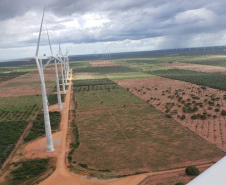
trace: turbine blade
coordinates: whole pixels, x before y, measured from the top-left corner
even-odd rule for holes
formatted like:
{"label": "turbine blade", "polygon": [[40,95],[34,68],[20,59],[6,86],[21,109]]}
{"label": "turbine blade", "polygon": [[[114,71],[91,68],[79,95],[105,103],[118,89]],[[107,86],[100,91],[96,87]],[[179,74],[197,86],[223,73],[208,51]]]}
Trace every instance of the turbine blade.
{"label": "turbine blade", "polygon": [[44,70],[46,68],[53,59],[51,57],[47,62],[43,68]]}
{"label": "turbine blade", "polygon": [[59,45],[59,52],[62,56],[61,45],[61,38],[60,36]]}
{"label": "turbine blade", "polygon": [[48,29],[46,27],[48,38],[50,49],[52,57],[53,55],[51,44],[48,32]]}
{"label": "turbine blade", "polygon": [[41,35],[43,22],[44,16],[46,5],[45,5],[42,18],[40,29],[39,34],[37,45],[36,53],[35,56],[37,57],[39,53],[39,48]]}

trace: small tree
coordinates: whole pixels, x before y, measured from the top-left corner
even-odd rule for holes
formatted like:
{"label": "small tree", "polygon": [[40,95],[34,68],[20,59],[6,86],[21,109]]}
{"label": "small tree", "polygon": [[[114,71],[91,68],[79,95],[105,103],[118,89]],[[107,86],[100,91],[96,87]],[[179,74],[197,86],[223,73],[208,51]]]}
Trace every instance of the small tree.
{"label": "small tree", "polygon": [[199,175],[200,171],[199,173],[198,167],[197,169],[195,166],[188,166],[185,170],[186,174],[189,175],[193,175],[191,176],[195,175]]}
{"label": "small tree", "polygon": [[226,111],[224,110],[222,110],[221,113],[222,116],[226,116]]}
{"label": "small tree", "polygon": [[184,114],[179,118],[182,120],[184,120],[186,117]]}

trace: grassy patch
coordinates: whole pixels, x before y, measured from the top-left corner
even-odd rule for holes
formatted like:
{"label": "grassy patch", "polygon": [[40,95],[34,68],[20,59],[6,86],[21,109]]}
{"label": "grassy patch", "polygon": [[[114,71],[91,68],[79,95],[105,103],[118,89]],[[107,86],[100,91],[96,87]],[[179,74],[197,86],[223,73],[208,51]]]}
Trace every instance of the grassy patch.
{"label": "grassy patch", "polygon": [[128,73],[119,73],[113,74],[115,73],[107,75],[108,78],[112,80],[120,80],[127,79],[142,78],[153,77],[155,76],[150,74],[139,72],[132,72]]}
{"label": "grassy patch", "polygon": [[[112,173],[103,175],[104,179],[108,175],[113,177],[126,175],[144,171],[154,171],[168,169],[174,167],[182,167],[187,162],[196,163],[201,159],[211,160],[215,157],[224,156],[224,153],[217,149],[195,134],[191,132],[172,119],[165,118],[165,114],[158,111],[137,97],[131,94],[124,89],[119,89],[108,91],[90,91],[76,92],[76,103],[78,103],[78,111],[76,111],[76,116],[75,123],[79,129],[74,135],[79,134],[79,147],[71,153],[70,161],[73,166],[93,171],[92,176],[100,177],[100,175],[94,173],[96,169],[106,169]],[[73,159],[77,160],[73,164]],[[96,108],[104,108],[98,110]]]}
{"label": "grassy patch", "polygon": [[1,140],[0,149],[0,166],[2,165],[12,150],[13,150],[16,143],[20,137],[28,123],[20,121],[16,121],[14,122],[0,122],[0,142]]}
{"label": "grassy patch", "polygon": [[[48,99],[49,105],[53,105],[58,103],[57,94],[52,94],[48,96]],[[61,101],[64,102],[65,98],[65,94],[61,94]]]}
{"label": "grassy patch", "polygon": [[18,184],[22,183],[29,184],[33,184],[32,180],[36,180],[47,171],[50,159],[32,159],[34,160],[21,161],[13,164],[14,169],[12,170],[8,176],[10,185],[11,184]]}
{"label": "grassy patch", "polygon": [[70,62],[70,68],[73,68],[71,69],[76,68],[81,68],[92,67],[89,61],[72,61],[74,62]]}
{"label": "grassy patch", "polygon": [[[97,112],[77,112],[76,124],[79,126],[79,136],[80,146],[76,151],[75,149],[73,157],[78,163],[86,164],[89,169],[107,169],[119,175],[126,175],[123,171],[130,171],[129,175],[138,171],[147,171],[145,170],[154,171],[168,169],[172,167],[181,167],[186,162],[190,162],[194,163],[199,161],[201,156],[202,159],[211,159],[224,154],[211,145],[188,130],[172,119],[168,119],[164,117],[164,114],[147,105],[137,107],[120,108],[109,110],[105,110]],[[200,153],[197,157],[196,153]]]}
{"label": "grassy patch", "polygon": [[[44,121],[44,117],[43,113],[39,114],[38,114],[36,119],[33,123],[33,125],[31,129],[28,133],[26,137],[24,139],[25,142],[28,142],[37,138],[44,135],[45,133]],[[61,115],[60,112],[49,112],[50,116],[51,129],[54,130],[58,130],[59,128],[60,123],[61,119]]]}
{"label": "grassy patch", "polygon": [[115,84],[115,82],[107,78],[102,78],[104,79],[95,79],[79,80],[73,81],[73,85],[74,87],[83,86],[98,85],[113,84]]}
{"label": "grassy patch", "polygon": [[29,96],[9,97],[0,97],[0,121],[29,121],[33,119],[36,115],[36,112],[40,110],[42,101],[40,94],[35,96]]}
{"label": "grassy patch", "polygon": [[83,109],[98,108],[117,107],[122,107],[130,105],[138,105],[143,103],[143,101],[142,100],[137,98],[133,95],[126,91],[120,87],[116,85],[117,88],[111,89],[110,91],[108,90],[87,91],[80,91],[76,93],[76,95],[78,103],[78,109]]}

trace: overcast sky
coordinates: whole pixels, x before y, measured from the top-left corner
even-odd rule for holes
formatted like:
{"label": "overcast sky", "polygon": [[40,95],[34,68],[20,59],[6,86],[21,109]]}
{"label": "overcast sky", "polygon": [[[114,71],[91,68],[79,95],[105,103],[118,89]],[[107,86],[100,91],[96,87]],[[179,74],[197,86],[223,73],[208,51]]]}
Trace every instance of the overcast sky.
{"label": "overcast sky", "polygon": [[113,52],[136,51],[162,49],[182,47],[187,47],[221,45],[226,45],[226,0],[110,0],[11,0],[0,0],[0,60],[7,59],[29,57],[34,57],[43,8],[46,3],[46,10],[41,40],[40,54],[50,54],[47,40],[46,27],[48,28],[55,55],[58,51],[58,43],[61,36],[62,47],[65,52],[66,47],[72,48],[70,54],[93,54],[102,53],[108,51]]}

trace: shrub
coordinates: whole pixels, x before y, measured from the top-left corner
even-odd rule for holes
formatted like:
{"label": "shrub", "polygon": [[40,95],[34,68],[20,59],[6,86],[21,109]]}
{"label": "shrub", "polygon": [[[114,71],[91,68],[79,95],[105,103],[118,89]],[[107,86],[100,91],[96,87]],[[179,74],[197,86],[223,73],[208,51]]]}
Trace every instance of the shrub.
{"label": "shrub", "polygon": [[179,102],[182,101],[182,97],[178,97],[178,100]]}
{"label": "shrub", "polygon": [[168,109],[165,111],[166,113],[170,112],[170,109]]}
{"label": "shrub", "polygon": [[195,166],[188,166],[185,170],[186,174],[189,175],[199,175],[200,171],[199,173],[198,167],[197,169]]}
{"label": "shrub", "polygon": [[226,111],[224,110],[222,110],[221,113],[222,116],[226,116]]}
{"label": "shrub", "polygon": [[165,116],[168,118],[172,118],[172,115],[168,114]]}
{"label": "shrub", "polygon": [[197,119],[199,116],[197,114],[193,114],[191,117],[191,119]]}
{"label": "shrub", "polygon": [[88,165],[86,164],[79,163],[79,167],[80,165],[83,169],[84,168],[88,169]]}
{"label": "shrub", "polygon": [[182,120],[184,120],[186,117],[184,114],[179,118]]}
{"label": "shrub", "polygon": [[180,182],[178,183],[174,184],[176,185],[184,185],[184,183]]}
{"label": "shrub", "polygon": [[208,104],[212,106],[214,105],[214,102],[212,101],[208,101]]}
{"label": "shrub", "polygon": [[216,107],[215,112],[219,112],[220,110],[221,109],[217,108]]}
{"label": "shrub", "polygon": [[204,120],[205,119],[208,117],[204,114],[199,117]]}
{"label": "shrub", "polygon": [[226,95],[223,95],[223,99],[226,100]]}

